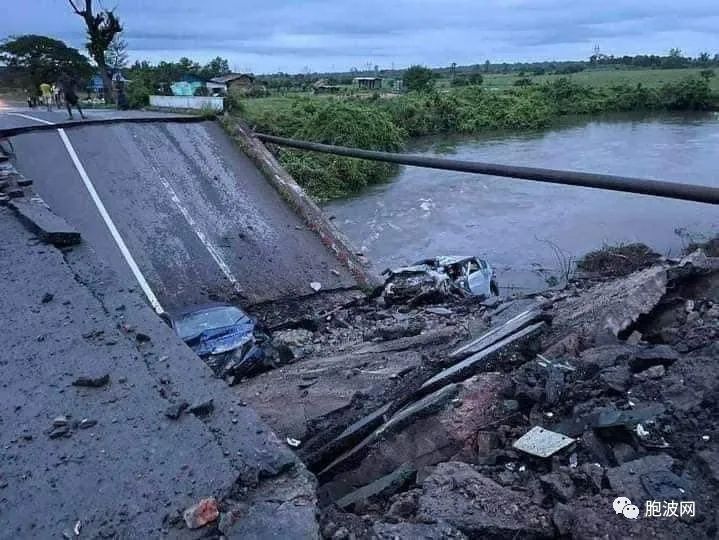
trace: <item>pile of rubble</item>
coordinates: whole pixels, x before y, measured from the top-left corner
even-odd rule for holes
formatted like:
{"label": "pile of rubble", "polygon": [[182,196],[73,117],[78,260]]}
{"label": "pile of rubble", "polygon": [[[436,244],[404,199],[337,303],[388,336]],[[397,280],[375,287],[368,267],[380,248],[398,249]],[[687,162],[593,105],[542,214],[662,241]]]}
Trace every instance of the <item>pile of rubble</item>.
{"label": "pile of rubble", "polygon": [[246,382],[235,388],[282,436],[287,438],[318,479],[324,538],[537,538],[712,537],[717,533],[716,498],[719,487],[718,403],[719,385],[719,261],[698,251],[680,261],[664,260],[624,277],[576,282],[561,291],[510,301],[465,298],[439,306],[399,306],[357,299],[325,316],[315,329],[305,329],[298,355],[306,358]]}

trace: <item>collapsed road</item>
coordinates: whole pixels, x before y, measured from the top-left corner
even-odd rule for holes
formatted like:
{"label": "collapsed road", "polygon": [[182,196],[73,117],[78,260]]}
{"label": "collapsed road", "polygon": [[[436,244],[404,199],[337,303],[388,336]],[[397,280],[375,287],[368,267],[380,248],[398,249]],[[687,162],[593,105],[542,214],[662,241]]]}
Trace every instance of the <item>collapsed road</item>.
{"label": "collapsed road", "polygon": [[522,299],[434,296],[422,305],[386,303],[382,297],[356,299],[317,319],[313,330],[306,319],[277,337],[292,344],[297,361],[243,382],[237,389],[279,435],[292,443],[307,466],[318,476],[322,538],[714,538],[717,532],[716,504],[719,492],[719,449],[716,438],[719,417],[716,410],[719,375],[719,253],[716,240],[680,260],[666,260],[647,250],[636,264],[627,254],[608,251],[586,261],[609,259],[612,276],[587,274],[566,286]]}
{"label": "collapsed road", "polygon": [[[172,116],[155,123],[121,123],[110,125],[81,125],[72,129],[33,132],[12,137],[16,168],[33,181],[36,191],[57,214],[76,227],[97,252],[132,287],[140,281],[149,300],[167,312],[218,299],[233,298],[244,305],[313,293],[309,283],[319,282],[325,290],[356,286],[356,279],[297,214],[283,200],[258,169],[237,147],[216,122],[172,123]],[[0,114],[0,128],[56,122],[58,114],[33,112]]]}
{"label": "collapsed road", "polygon": [[[717,402],[719,315],[719,262],[716,241],[694,249],[679,261],[653,255],[631,266],[623,253],[610,255],[624,263],[611,277],[587,274],[557,289],[520,299],[444,294],[416,295],[408,302],[333,284],[327,294],[307,296],[306,274],[296,281],[297,289],[251,306],[285,355],[283,366],[227,387],[154,316],[127,273],[113,271],[110,255],[98,241],[78,242],[83,225],[44,217],[63,234],[28,233],[14,217],[27,217],[20,202],[6,201],[15,211],[0,208],[0,222],[9,239],[0,258],[0,271],[7,294],[1,308],[8,329],[2,337],[5,400],[0,409],[4,453],[0,478],[4,537],[178,537],[377,539],[381,538],[715,538],[719,466]],[[177,126],[119,126],[109,127],[119,147],[134,135],[174,142],[162,152],[177,146]],[[154,277],[148,280],[168,304],[180,301]],[[173,241],[172,228],[162,224],[152,231],[163,241]],[[138,241],[138,259],[147,265],[148,249]],[[329,275],[339,278],[336,262],[330,257]],[[143,147],[143,158],[154,164],[151,147]],[[193,128],[212,133],[215,127],[197,123]],[[108,177],[108,194],[117,189]]]}

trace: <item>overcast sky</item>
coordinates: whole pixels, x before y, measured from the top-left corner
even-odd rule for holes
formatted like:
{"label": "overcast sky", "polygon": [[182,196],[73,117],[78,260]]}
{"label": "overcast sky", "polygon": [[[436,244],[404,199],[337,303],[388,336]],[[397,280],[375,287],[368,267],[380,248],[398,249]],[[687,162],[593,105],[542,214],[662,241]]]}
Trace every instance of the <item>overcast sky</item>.
{"label": "overcast sky", "polygon": [[[124,35],[130,49],[131,59],[175,60],[184,55],[202,62],[219,55],[228,59],[233,70],[257,72],[347,71],[352,67],[401,67],[417,63],[434,66],[477,64],[489,60],[497,62],[586,59],[597,43],[605,54],[665,53],[673,46],[694,57],[701,51],[719,53],[719,0],[258,0],[103,0],[105,7],[115,7],[125,27]],[[72,13],[67,0],[0,0],[4,5],[0,25],[0,36],[34,32],[58,38],[80,48],[84,41],[82,20]]]}

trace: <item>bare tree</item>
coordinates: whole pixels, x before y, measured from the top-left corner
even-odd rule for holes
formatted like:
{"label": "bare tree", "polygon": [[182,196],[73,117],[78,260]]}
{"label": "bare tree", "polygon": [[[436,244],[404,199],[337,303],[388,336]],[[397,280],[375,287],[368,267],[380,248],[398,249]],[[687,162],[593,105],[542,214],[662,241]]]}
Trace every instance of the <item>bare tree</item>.
{"label": "bare tree", "polygon": [[112,83],[106,60],[106,53],[115,36],[123,30],[118,18],[112,10],[102,10],[97,13],[93,13],[92,0],[84,0],[84,10],[78,7],[81,0],[68,0],[75,13],[83,19],[87,27],[88,41],[86,45],[88,51],[97,65],[105,87],[106,100],[113,101]]}
{"label": "bare tree", "polygon": [[109,46],[105,54],[106,64],[112,73],[127,67],[128,60],[127,43],[121,36],[121,34],[116,34]]}

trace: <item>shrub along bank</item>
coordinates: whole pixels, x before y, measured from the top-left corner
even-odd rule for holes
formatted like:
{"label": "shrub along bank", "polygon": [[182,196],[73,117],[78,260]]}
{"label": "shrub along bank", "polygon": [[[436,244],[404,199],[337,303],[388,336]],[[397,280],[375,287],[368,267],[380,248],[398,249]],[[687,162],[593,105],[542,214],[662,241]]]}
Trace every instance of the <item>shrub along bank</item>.
{"label": "shrub along bank", "polygon": [[[388,99],[337,98],[333,97],[272,98],[268,100],[246,100],[241,114],[258,130],[276,135],[313,141],[375,150],[399,151],[408,137],[448,133],[474,134],[495,129],[529,130],[548,127],[561,116],[625,111],[704,110],[711,108],[714,99],[707,79],[692,77],[654,88],[621,84],[608,87],[594,87],[577,83],[566,77],[540,84],[532,84],[501,91],[493,91],[470,85],[445,91],[416,92]],[[356,192],[370,184],[386,180],[394,173],[395,167],[386,164],[281,148],[280,159],[289,172],[316,198],[325,199],[340,197]]]}

